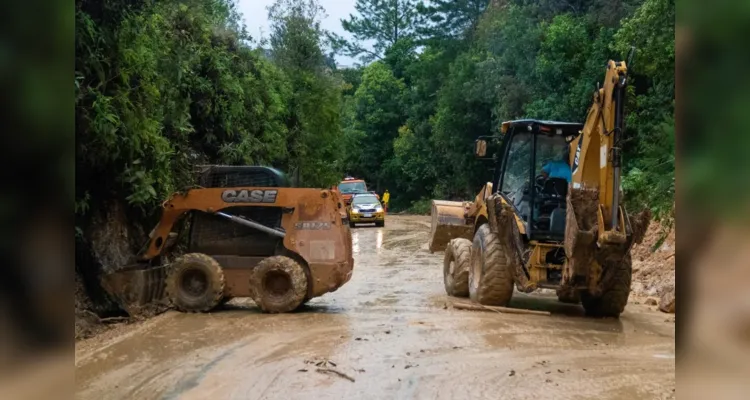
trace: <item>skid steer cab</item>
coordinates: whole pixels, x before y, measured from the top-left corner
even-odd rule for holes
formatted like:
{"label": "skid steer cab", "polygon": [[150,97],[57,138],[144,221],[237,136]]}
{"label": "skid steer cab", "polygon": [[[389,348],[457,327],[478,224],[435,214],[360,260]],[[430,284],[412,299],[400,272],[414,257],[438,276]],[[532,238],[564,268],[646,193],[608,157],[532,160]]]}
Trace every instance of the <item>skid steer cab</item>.
{"label": "skid steer cab", "polygon": [[[166,299],[178,310],[190,312],[206,312],[234,297],[251,297],[262,311],[274,313],[293,311],[310,299],[338,289],[351,278],[353,264],[350,229],[341,211],[342,201],[336,191],[324,189],[290,188],[286,176],[273,168],[250,166],[210,166],[200,176],[199,188],[172,195],[163,205],[162,215],[137,263],[104,277],[103,285],[127,310],[152,302]],[[187,222],[187,252],[168,264],[161,265],[175,239],[178,221]]]}
{"label": "skid steer cab", "polygon": [[632,219],[621,204],[620,173],[621,158],[620,147],[623,137],[623,109],[627,70],[624,62],[609,61],[606,73],[605,87],[597,90],[585,124],[542,120],[520,120],[503,122],[500,136],[479,137],[474,145],[474,154],[492,164],[492,176],[472,201],[462,202],[433,201],[431,233],[429,247],[431,251],[445,251],[443,270],[446,293],[453,296],[467,296],[480,304],[506,306],[509,302],[515,289],[528,293],[538,288],[556,289],[560,301],[581,304],[589,315],[618,317],[628,302],[631,279],[630,246],[641,241],[650,215],[646,212]]}

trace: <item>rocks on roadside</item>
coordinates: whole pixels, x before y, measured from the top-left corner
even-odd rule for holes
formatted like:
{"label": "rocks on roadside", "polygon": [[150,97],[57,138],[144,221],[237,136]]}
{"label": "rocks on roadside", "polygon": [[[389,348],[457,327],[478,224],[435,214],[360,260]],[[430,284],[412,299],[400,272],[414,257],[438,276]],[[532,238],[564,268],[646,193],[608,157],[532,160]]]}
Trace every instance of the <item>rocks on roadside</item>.
{"label": "rocks on roadside", "polygon": [[675,290],[673,289],[664,293],[661,297],[659,304],[659,308],[662,312],[675,314]]}
{"label": "rocks on roadside", "polygon": [[645,300],[644,304],[650,306],[655,306],[657,305],[657,301],[655,298],[651,297],[650,297]]}

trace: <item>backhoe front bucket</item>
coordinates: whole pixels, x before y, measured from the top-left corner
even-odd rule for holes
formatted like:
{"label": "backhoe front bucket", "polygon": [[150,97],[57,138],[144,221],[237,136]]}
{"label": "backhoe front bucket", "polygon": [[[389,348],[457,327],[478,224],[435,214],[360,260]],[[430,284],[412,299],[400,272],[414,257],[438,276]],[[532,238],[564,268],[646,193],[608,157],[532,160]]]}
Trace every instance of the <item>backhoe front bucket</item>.
{"label": "backhoe front bucket", "polygon": [[118,303],[121,307],[131,315],[143,306],[152,303],[162,300],[164,297],[166,270],[164,267],[151,267],[141,264],[137,264],[127,266],[115,272],[105,275],[101,281],[103,287]]}
{"label": "backhoe front bucket", "polygon": [[473,226],[467,223],[465,213],[470,203],[449,201],[433,200],[432,205],[431,217],[432,217],[430,238],[428,246],[431,252],[444,251],[448,243],[453,239],[462,237],[471,240],[472,236]]}

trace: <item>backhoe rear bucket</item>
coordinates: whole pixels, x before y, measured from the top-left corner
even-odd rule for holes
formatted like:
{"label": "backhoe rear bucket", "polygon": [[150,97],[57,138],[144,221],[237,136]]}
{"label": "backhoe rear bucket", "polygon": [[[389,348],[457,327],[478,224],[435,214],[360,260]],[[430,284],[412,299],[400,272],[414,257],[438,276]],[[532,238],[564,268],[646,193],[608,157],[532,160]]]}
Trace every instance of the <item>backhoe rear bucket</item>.
{"label": "backhoe rear bucket", "polygon": [[103,277],[101,282],[103,287],[118,303],[121,307],[131,315],[144,305],[156,302],[162,300],[164,297],[166,270],[164,267],[152,267],[141,264],[136,264],[127,266],[115,272],[108,274]]}
{"label": "backhoe rear bucket", "polygon": [[594,190],[576,189],[571,188],[567,199],[566,220],[566,226],[564,246],[566,254],[569,260],[568,266],[569,270],[563,272],[571,277],[578,275],[588,276],[588,269],[593,258],[597,231],[598,191]]}
{"label": "backhoe rear bucket", "polygon": [[473,226],[466,222],[465,213],[470,203],[449,201],[433,200],[432,205],[431,217],[432,217],[430,238],[428,247],[431,252],[443,251],[448,243],[453,239],[462,237],[471,240],[472,236]]}

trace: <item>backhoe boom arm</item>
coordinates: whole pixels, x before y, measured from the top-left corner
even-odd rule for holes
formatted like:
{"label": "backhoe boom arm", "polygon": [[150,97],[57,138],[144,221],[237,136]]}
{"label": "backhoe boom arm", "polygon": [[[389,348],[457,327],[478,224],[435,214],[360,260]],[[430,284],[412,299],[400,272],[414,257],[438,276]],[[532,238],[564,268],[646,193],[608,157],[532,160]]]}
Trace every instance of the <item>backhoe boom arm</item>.
{"label": "backhoe boom arm", "polygon": [[598,220],[599,230],[599,241],[620,242],[625,241],[625,222],[621,210],[621,199],[620,195],[622,158],[621,147],[623,138],[625,93],[627,84],[627,67],[624,61],[617,62],[610,60],[607,65],[603,86],[595,91],[592,105],[589,109],[583,129],[581,134],[571,142],[571,147],[576,149],[571,155],[572,177],[573,189],[598,190],[599,212]]}

